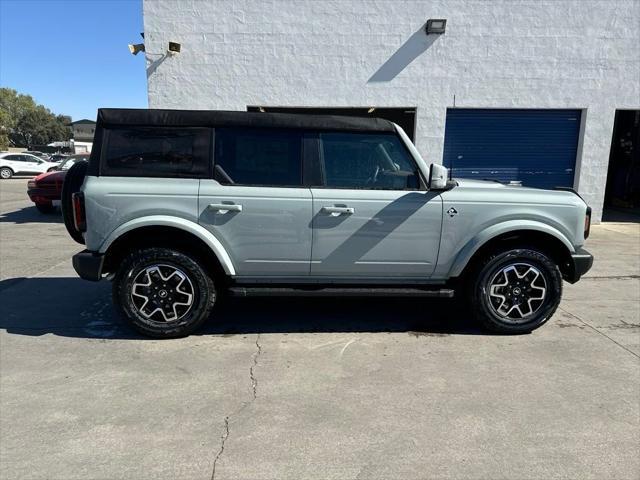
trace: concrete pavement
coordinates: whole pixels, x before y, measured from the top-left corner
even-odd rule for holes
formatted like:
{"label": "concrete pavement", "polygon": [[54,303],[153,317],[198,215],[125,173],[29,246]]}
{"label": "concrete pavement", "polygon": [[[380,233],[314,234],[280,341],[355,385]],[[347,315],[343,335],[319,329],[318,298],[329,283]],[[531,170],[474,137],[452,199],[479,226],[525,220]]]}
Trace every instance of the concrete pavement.
{"label": "concrete pavement", "polygon": [[109,284],[80,281],[70,267],[70,255],[81,248],[67,236],[58,216],[44,218],[26,200],[24,180],[0,181],[0,462],[0,478],[236,478],[259,479],[398,478],[519,478],[640,478],[640,226],[636,224],[605,224],[595,227],[586,247],[597,256],[593,270],[578,285],[566,285],[561,309],[547,325],[527,336],[484,335],[456,309],[455,302],[396,299],[309,299],[227,300],[202,332],[182,340],[147,340],[131,332],[112,312]]}

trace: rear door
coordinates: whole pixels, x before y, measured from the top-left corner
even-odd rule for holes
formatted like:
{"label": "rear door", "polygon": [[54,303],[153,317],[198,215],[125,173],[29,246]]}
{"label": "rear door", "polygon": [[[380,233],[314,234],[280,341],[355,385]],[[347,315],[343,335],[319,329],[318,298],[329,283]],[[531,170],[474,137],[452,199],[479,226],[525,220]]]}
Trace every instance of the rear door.
{"label": "rear door", "polygon": [[303,133],[298,131],[279,129],[261,129],[234,127],[216,129],[214,137],[214,178],[201,181],[199,197],[199,222],[216,236],[230,255],[238,276],[308,276],[310,267],[312,202],[310,189],[304,187],[302,165]]}
{"label": "rear door", "polygon": [[14,174],[21,172],[22,163],[20,160],[20,155],[14,154],[10,154],[2,157],[2,162],[3,166],[7,166],[13,170]]}
{"label": "rear door", "polygon": [[313,187],[313,241],[311,273],[318,276],[383,278],[402,277],[428,278],[432,274],[437,260],[441,229],[442,201],[438,194],[427,191],[418,172],[418,167],[402,142],[395,134],[319,133],[320,162],[323,168],[323,187]]}

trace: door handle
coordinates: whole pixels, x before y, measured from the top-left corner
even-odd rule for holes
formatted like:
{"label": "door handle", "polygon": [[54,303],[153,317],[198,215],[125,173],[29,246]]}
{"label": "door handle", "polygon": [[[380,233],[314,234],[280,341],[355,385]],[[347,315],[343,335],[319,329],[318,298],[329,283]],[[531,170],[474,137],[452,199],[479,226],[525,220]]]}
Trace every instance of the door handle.
{"label": "door handle", "polygon": [[221,212],[242,212],[242,205],[234,204],[209,204],[207,208],[210,210]]}
{"label": "door handle", "polygon": [[324,213],[335,214],[340,215],[342,214],[351,215],[355,213],[355,209],[351,207],[325,206],[321,208],[321,212]]}

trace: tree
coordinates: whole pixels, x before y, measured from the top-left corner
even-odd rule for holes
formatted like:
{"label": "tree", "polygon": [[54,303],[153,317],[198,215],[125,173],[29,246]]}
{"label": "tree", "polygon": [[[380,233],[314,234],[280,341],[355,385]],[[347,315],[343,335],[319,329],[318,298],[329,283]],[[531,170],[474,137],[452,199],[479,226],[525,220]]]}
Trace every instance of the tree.
{"label": "tree", "polygon": [[36,144],[46,144],[55,141],[67,141],[71,136],[71,131],[67,126],[69,117],[62,115],[56,115],[42,105],[37,104],[31,96],[20,94],[15,90],[7,88],[0,88],[0,149],[5,149],[9,146],[26,147]]}
{"label": "tree", "polygon": [[0,150],[7,150],[10,142],[9,137],[9,114],[4,110],[0,108]]}

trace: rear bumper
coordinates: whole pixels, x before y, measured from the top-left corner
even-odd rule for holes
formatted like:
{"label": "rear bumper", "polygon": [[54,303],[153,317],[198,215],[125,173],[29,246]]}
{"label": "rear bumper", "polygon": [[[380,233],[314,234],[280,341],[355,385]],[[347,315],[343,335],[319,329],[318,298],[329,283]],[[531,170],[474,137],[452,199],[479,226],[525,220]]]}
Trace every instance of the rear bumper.
{"label": "rear bumper", "polygon": [[102,277],[102,272],[104,261],[104,255],[92,252],[88,250],[85,250],[76,254],[72,258],[72,265],[77,274],[83,279],[93,281],[99,281]]}
{"label": "rear bumper", "polygon": [[570,283],[576,283],[585,273],[589,271],[593,264],[594,257],[587,251],[581,248],[572,255],[566,272],[563,278]]}

